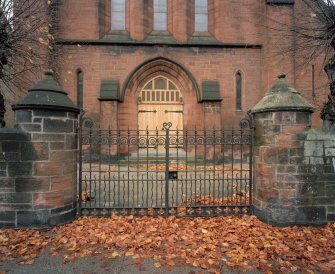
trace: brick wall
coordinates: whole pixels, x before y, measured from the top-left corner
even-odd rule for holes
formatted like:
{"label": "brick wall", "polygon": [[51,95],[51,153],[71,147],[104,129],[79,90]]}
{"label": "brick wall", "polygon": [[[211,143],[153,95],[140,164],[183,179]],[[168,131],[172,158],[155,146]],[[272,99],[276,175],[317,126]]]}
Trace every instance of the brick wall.
{"label": "brick wall", "polygon": [[76,216],[77,193],[77,165],[76,161],[77,151],[76,115],[70,112],[42,110],[16,110],[17,129],[0,129],[0,168],[0,227],[46,227],[68,222]]}

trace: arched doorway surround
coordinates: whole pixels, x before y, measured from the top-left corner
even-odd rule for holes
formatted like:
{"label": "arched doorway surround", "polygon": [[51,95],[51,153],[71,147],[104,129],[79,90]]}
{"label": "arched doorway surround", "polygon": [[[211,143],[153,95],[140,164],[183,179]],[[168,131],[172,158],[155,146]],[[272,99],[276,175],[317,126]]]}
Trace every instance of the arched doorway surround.
{"label": "arched doorway surround", "polygon": [[202,121],[200,98],[200,94],[198,85],[192,74],[183,66],[171,60],[162,57],[158,57],[147,61],[138,66],[132,71],[124,82],[120,96],[121,103],[118,110],[118,120],[120,128],[138,128],[138,122],[138,99],[146,84],[156,77],[162,77],[173,83],[178,89],[183,99],[183,128],[191,128],[195,126],[201,127]]}

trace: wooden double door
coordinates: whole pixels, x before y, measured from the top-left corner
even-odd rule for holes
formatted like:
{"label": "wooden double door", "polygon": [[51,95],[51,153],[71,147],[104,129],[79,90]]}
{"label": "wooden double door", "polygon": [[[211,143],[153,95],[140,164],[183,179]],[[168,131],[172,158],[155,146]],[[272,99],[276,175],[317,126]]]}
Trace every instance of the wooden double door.
{"label": "wooden double door", "polygon": [[163,127],[163,123],[167,122],[171,122],[172,126],[171,126],[170,130],[183,130],[183,104],[154,104],[142,103],[138,105],[138,127],[140,131],[147,130],[151,131],[156,129],[161,131]]}
{"label": "wooden double door", "polygon": [[163,127],[163,123],[170,122],[172,125],[169,130],[183,130],[183,98],[178,88],[172,81],[167,78],[162,76],[158,76],[149,81],[142,90],[138,102],[138,127],[141,132],[148,130],[150,131],[157,130],[161,131]]}

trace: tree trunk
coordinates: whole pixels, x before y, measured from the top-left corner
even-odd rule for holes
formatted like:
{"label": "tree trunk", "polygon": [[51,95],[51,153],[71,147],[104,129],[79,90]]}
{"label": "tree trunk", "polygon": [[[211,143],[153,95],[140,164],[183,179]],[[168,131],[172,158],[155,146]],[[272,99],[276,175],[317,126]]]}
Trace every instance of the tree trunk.
{"label": "tree trunk", "polygon": [[328,77],[330,84],[330,90],[331,92],[329,96],[328,95],[328,100],[325,104],[321,112],[321,118],[323,121],[323,127],[326,129],[335,129],[335,54],[327,63],[324,68],[328,76]]}

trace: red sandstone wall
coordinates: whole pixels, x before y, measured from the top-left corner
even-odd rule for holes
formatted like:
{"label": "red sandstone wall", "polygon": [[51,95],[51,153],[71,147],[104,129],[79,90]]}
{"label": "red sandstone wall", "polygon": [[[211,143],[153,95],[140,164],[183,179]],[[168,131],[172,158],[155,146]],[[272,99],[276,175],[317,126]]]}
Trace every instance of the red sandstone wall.
{"label": "red sandstone wall", "polygon": [[[299,8],[301,0],[297,0],[295,5],[266,5],[264,0],[209,0],[209,35],[213,35],[220,43],[239,43],[258,44],[262,45],[262,49],[232,48],[202,48],[196,47],[182,48],[149,46],[145,47],[108,45],[104,46],[65,46],[60,79],[65,89],[69,92],[72,99],[76,100],[76,79],[75,72],[80,67],[84,73],[84,105],[88,112],[94,114],[98,119],[99,113],[99,103],[97,99],[99,95],[100,83],[101,79],[118,79],[122,84],[130,72],[138,65],[146,60],[160,56],[166,57],[183,65],[193,74],[200,87],[202,80],[219,80],[223,100],[221,104],[222,114],[222,124],[227,125],[235,125],[244,114],[235,111],[235,82],[234,75],[238,69],[242,72],[243,80],[243,92],[242,106],[244,111],[253,107],[277,79],[277,75],[283,72],[287,74],[288,81],[297,88],[300,92],[320,109],[326,98],[327,91],[326,76],[322,70],[322,61],[315,62],[317,101],[313,102],[311,95],[312,84],[311,75],[311,66],[298,67],[293,53],[286,50],[292,47],[294,41],[286,26],[292,24]],[[109,7],[108,1],[88,0],[79,1],[73,0],[68,0],[62,8],[62,25],[63,33],[62,38],[69,39],[98,40],[108,29],[108,16],[109,8],[104,10],[104,6]],[[152,1],[139,0],[135,1],[127,0],[126,5],[127,15],[126,28],[131,38],[139,41],[144,39],[152,32]],[[192,22],[194,15],[187,8],[192,9],[194,1],[169,1],[168,6],[168,29],[172,37],[181,42],[185,41],[192,36],[194,27]],[[132,99],[126,98],[124,103],[119,105],[119,119],[125,124],[133,123],[133,116],[136,112],[136,94]],[[202,120],[201,105],[192,100],[185,102],[185,111],[195,111],[186,123],[191,124],[192,120]],[[313,116],[313,126],[320,126],[319,112]],[[285,23],[279,25],[275,20]]]}
{"label": "red sandstone wall", "polygon": [[[112,46],[108,47],[102,46],[68,46],[64,58],[63,66],[61,70],[60,81],[72,100],[76,102],[76,72],[79,67],[84,72],[84,109],[89,113],[97,118],[99,114],[99,104],[100,80],[105,79],[118,79],[122,85],[130,72],[137,66],[147,60],[160,56],[170,59],[186,67],[192,73],[200,88],[202,80],[219,80],[222,94],[222,120],[224,125],[236,125],[245,113],[235,113],[235,71],[240,70],[243,76],[243,109],[247,110],[253,107],[261,98],[260,75],[259,73],[261,66],[259,49],[212,49],[200,50],[196,48],[169,48],[161,47],[150,50],[146,47],[132,47]],[[197,103],[195,91],[187,90],[185,95],[184,114],[189,117],[184,122],[190,126],[197,124],[202,126],[202,104]],[[137,115],[137,100],[138,94],[126,94],[125,103],[119,103],[119,125],[129,125],[134,126],[134,115]]]}

